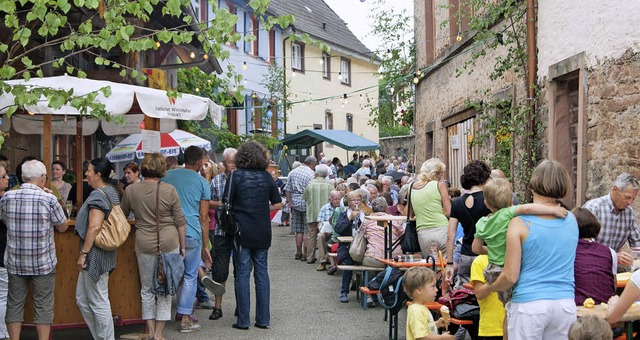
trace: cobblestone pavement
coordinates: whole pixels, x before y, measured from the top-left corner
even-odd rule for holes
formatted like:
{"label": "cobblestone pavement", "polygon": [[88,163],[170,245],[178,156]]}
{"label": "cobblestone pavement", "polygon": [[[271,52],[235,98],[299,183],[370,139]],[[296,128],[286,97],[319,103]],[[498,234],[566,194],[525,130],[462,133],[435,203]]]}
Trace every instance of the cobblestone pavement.
{"label": "cobblestone pavement", "polygon": [[[211,311],[196,309],[196,315],[203,329],[196,332],[184,334],[178,332],[178,322],[169,322],[165,331],[166,338],[179,340],[218,339],[378,339],[388,339],[388,323],[383,321],[384,311],[380,306],[364,311],[356,300],[355,291],[349,294],[349,303],[344,304],[339,302],[339,293],[341,280],[340,271],[333,276],[315,270],[317,264],[309,264],[294,259],[295,250],[294,239],[288,227],[279,227],[273,224],[273,241],[269,253],[269,268],[271,287],[271,327],[267,330],[252,327],[248,330],[237,330],[230,326],[237,320],[233,315],[235,305],[232,279],[230,275],[227,293],[223,301],[223,318],[214,321],[207,319]],[[69,339],[78,340],[91,339],[90,333],[84,329],[74,330],[57,330],[53,332],[53,340]],[[143,332],[143,325],[133,325],[124,327],[116,327],[116,339],[124,334]],[[399,338],[403,340],[406,318],[406,308],[399,316]],[[22,339],[36,339],[34,330],[24,330]],[[252,280],[251,315],[253,324],[255,301]]]}

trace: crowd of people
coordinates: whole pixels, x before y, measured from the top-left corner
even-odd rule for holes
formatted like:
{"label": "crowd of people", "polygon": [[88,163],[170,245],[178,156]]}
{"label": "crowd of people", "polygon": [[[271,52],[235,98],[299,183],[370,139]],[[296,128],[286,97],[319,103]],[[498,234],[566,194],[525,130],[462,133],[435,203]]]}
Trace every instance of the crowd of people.
{"label": "crowd of people", "polygon": [[[312,264],[316,262],[316,247],[320,262],[316,269],[333,276],[336,264],[352,265],[354,261],[349,254],[349,244],[336,241],[338,236],[355,236],[358,231],[364,231],[368,242],[366,255],[360,264],[370,267],[382,266],[376,258],[384,258],[382,229],[365,217],[374,214],[410,215],[415,221],[422,257],[443,251],[446,262],[441,285],[436,288],[442,295],[470,284],[479,300],[480,314],[476,327],[461,328],[454,337],[462,338],[465,332],[473,339],[560,339],[566,339],[570,329],[573,336],[588,328],[576,323],[576,307],[591,297],[596,304],[609,302],[616,293],[615,275],[619,269],[632,265],[633,255],[629,247],[639,247],[640,235],[631,206],[640,188],[634,176],[623,173],[612,184],[610,193],[568,211],[562,201],[571,192],[572,182],[567,170],[557,161],[543,160],[533,171],[528,187],[532,195],[532,203],[520,205],[511,185],[500,169],[492,169],[483,161],[473,160],[464,167],[460,180],[461,189],[452,188],[443,178],[446,170],[443,162],[435,158],[424,161],[414,177],[409,173],[394,175],[400,167],[381,156],[376,160],[356,157],[344,169],[344,178],[333,178],[324,165],[326,161],[310,157],[291,172],[285,187],[286,203],[291,212],[291,230],[296,236],[296,252],[294,258]],[[436,281],[431,274],[414,273],[405,276],[405,288],[415,301],[427,302],[435,300],[431,286]],[[443,322],[415,316],[424,312],[421,308],[411,307],[407,323],[407,339],[439,334],[435,329]],[[614,324],[640,294],[640,272],[633,275],[620,300],[613,299],[609,321]],[[343,270],[339,300],[347,304],[352,282],[352,273]],[[405,232],[401,222],[391,229],[395,239]],[[328,251],[336,253],[335,259],[327,256]],[[440,334],[444,338],[454,338],[447,334]]]}
{"label": "crowd of people", "polygon": [[[109,273],[116,267],[116,250],[106,250],[95,245],[95,239],[114,206],[120,204],[123,214],[136,219],[135,250],[140,276],[142,314],[148,339],[162,340],[166,323],[171,320],[172,295],[155,294],[158,253],[179,255],[185,267],[177,293],[175,318],[182,333],[194,332],[202,327],[194,317],[194,308],[211,309],[210,320],[223,318],[222,303],[232,263],[236,307],[234,329],[250,329],[250,278],[253,270],[256,305],[253,327],[265,329],[270,327],[270,285],[268,264],[273,212],[283,210],[280,226],[289,226],[294,239],[292,259],[314,265],[316,271],[334,275],[340,265],[356,264],[349,252],[349,243],[338,242],[338,237],[364,234],[367,244],[361,264],[367,267],[384,267],[377,259],[384,257],[384,228],[366,216],[399,215],[414,219],[422,257],[443,252],[446,263],[440,282],[434,272],[421,266],[405,273],[404,288],[413,301],[407,315],[407,338],[455,338],[437,329],[448,324],[446,319],[435,320],[423,304],[466,284],[472,285],[481,309],[477,325],[466,330],[472,339],[565,339],[592,330],[583,321],[576,323],[576,307],[591,298],[596,304],[610,302],[608,322],[615,323],[640,295],[640,272],[634,273],[620,299],[616,295],[616,273],[634,264],[631,248],[640,246],[640,235],[631,206],[640,190],[640,183],[626,172],[616,178],[609,193],[568,211],[561,200],[569,194],[573,183],[566,169],[557,161],[543,160],[533,171],[528,187],[532,194],[532,203],[520,205],[510,183],[501,172],[476,159],[465,165],[460,180],[461,190],[449,186],[444,163],[435,157],[414,168],[412,157],[405,163],[401,157],[388,159],[356,156],[344,167],[338,158],[310,156],[293,166],[285,185],[275,171],[269,171],[269,153],[262,145],[252,140],[235,149],[225,149],[220,164],[215,164],[201,147],[188,147],[184,152],[184,166],[159,154],[146,154],[140,163],[125,164],[123,179],[113,179],[114,165],[102,157],[84,163],[83,176],[72,186],[63,180],[67,166],[58,160],[52,164],[50,182],[43,162],[27,156],[10,175],[8,161],[0,157],[0,320],[0,338],[19,338],[28,286],[32,284],[35,309],[34,322],[40,338],[48,338],[53,319],[56,255],[54,231],[65,232],[68,226],[66,202],[75,199],[77,186],[83,185],[84,202],[75,213],[75,232],[79,239],[78,276],[75,300],[94,339],[114,339],[114,330],[108,290]],[[227,233],[216,216],[226,204],[232,206],[238,230]],[[344,269],[338,296],[341,303],[348,303],[353,273]],[[389,229],[395,241],[405,233],[405,222],[397,221]],[[465,336],[463,327],[454,337]],[[393,255],[402,254],[398,246]],[[370,297],[366,303],[376,305]]]}
{"label": "crowd of people", "polygon": [[[103,249],[94,242],[114,206],[119,204],[124,215],[136,219],[135,254],[137,258],[140,281],[141,313],[148,339],[163,340],[165,324],[171,320],[172,294],[177,293],[176,320],[182,333],[197,331],[201,327],[193,315],[195,308],[212,309],[210,319],[219,319],[222,315],[221,305],[232,255],[235,274],[234,281],[237,305],[235,329],[248,329],[250,300],[249,283],[252,270],[256,279],[256,328],[270,328],[270,291],[267,261],[271,238],[270,212],[282,209],[281,197],[277,186],[267,170],[269,163],[268,151],[259,143],[252,141],[244,144],[238,149],[225,149],[221,164],[214,164],[203,149],[193,146],[184,150],[184,164],[181,168],[174,159],[166,158],[158,153],[146,153],[140,164],[134,162],[124,165],[124,178],[114,180],[115,168],[107,159],[99,158],[85,162],[82,179],[72,186],[62,180],[66,170],[63,162],[55,161],[52,166],[50,183],[45,165],[33,157],[26,157],[16,168],[17,184],[11,189],[8,159],[0,159],[0,198],[0,227],[0,338],[19,339],[23,320],[24,304],[29,284],[33,285],[34,321],[39,339],[48,339],[53,321],[56,256],[54,229],[63,233],[68,227],[70,210],[65,202],[75,197],[75,188],[82,183],[84,200],[75,214],[75,232],[79,239],[78,276],[76,291],[76,303],[94,339],[114,339],[115,335],[108,288],[109,274],[116,266],[117,249]],[[174,293],[167,286],[164,293],[158,293],[157,259],[159,254],[176,254],[166,260],[183,262],[184,267],[165,262],[165,268],[185,268],[166,276],[177,275],[183,280]],[[238,227],[236,235],[225,235],[215,217],[217,209],[222,206],[223,196],[231,199]],[[215,296],[213,304],[204,288]],[[225,193],[225,187],[234,189]]]}

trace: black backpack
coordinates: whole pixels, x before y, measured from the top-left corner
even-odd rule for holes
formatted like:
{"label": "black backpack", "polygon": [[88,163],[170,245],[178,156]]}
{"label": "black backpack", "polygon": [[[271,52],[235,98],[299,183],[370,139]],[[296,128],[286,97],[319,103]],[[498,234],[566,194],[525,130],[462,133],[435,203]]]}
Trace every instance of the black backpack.
{"label": "black backpack", "polygon": [[376,290],[380,291],[377,296],[378,302],[383,308],[388,309],[391,315],[396,315],[404,306],[408,300],[408,297],[405,292],[402,284],[403,278],[403,273],[398,268],[388,267],[385,270],[379,273],[369,282],[367,287],[371,290]]}

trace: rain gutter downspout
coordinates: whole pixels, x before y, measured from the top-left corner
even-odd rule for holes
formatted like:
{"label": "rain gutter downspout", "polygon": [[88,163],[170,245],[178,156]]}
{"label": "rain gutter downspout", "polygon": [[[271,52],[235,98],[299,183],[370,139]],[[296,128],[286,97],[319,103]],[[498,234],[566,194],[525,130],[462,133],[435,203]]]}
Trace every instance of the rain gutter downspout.
{"label": "rain gutter downspout", "polygon": [[289,38],[289,36],[286,36],[283,40],[283,64],[282,62],[283,68],[283,98],[284,96],[283,104],[283,108],[284,130],[284,138],[286,138],[287,134],[287,115],[286,100],[287,96],[286,75],[286,42]]}

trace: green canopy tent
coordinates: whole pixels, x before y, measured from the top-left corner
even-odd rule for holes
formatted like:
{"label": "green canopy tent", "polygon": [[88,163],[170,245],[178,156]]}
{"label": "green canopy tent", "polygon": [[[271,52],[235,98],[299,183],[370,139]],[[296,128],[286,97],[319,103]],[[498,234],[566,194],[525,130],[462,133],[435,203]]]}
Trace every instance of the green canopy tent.
{"label": "green canopy tent", "polygon": [[293,135],[288,136],[282,140],[282,143],[290,148],[308,148],[322,142],[328,142],[349,151],[369,151],[379,149],[379,144],[346,130],[312,130],[308,129],[299,132]]}
{"label": "green canopy tent", "polygon": [[[327,142],[337,146],[347,151],[368,151],[377,150],[380,148],[379,144],[346,130],[315,130],[307,129],[288,136],[282,140],[282,143],[289,148],[300,149],[306,149],[323,142]],[[349,158],[348,152],[347,153],[347,161]],[[279,160],[282,161],[282,156]]]}

